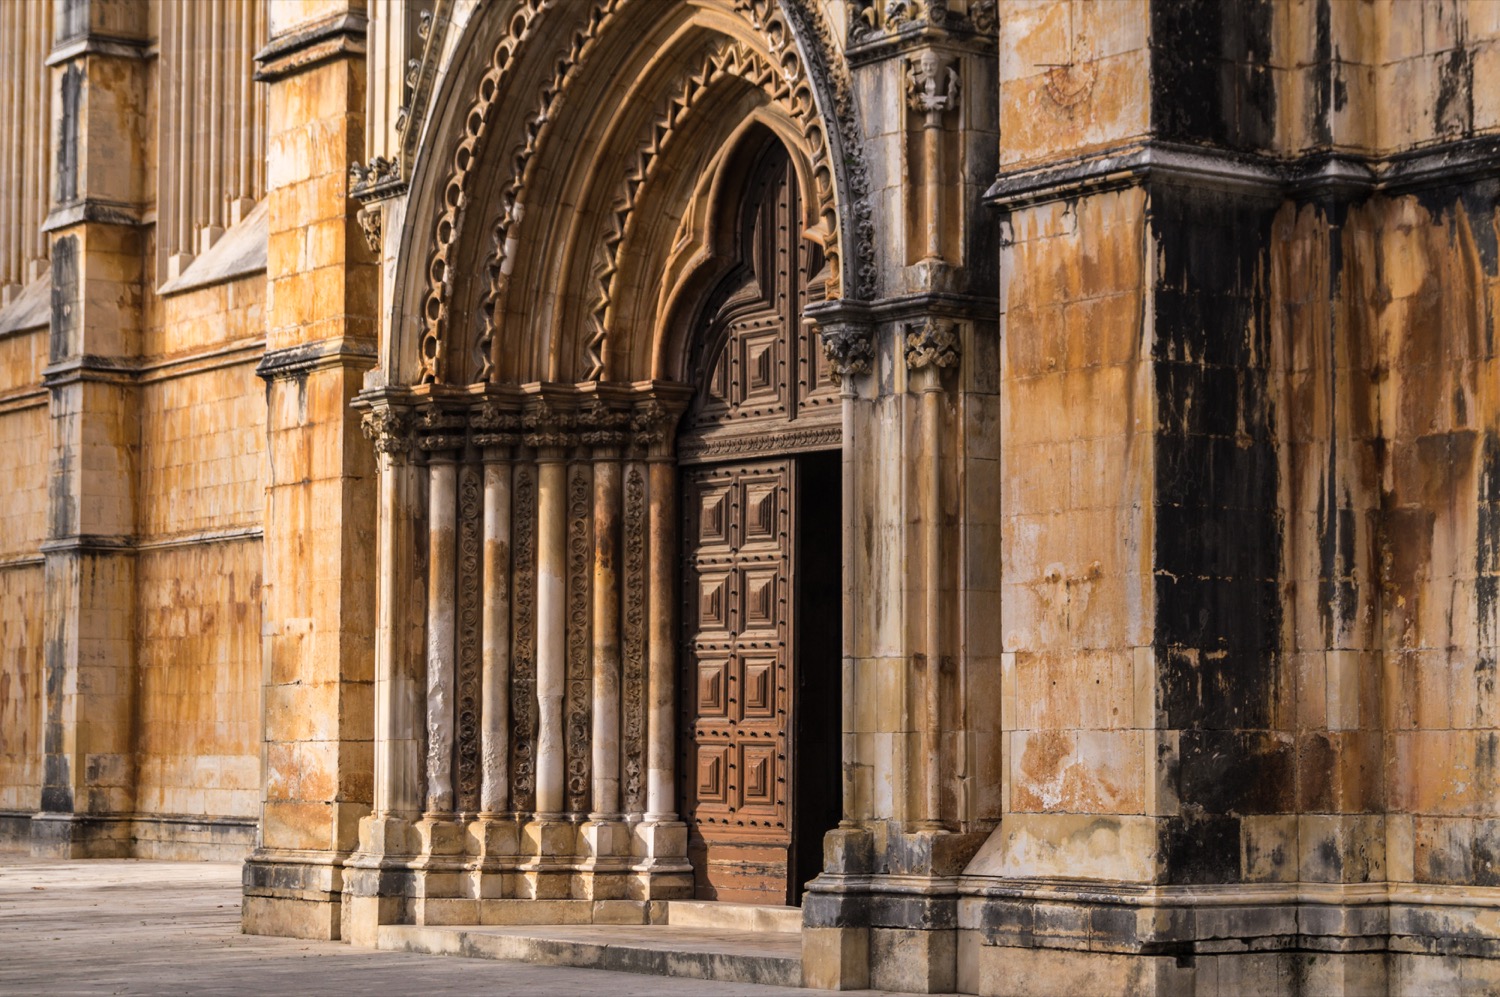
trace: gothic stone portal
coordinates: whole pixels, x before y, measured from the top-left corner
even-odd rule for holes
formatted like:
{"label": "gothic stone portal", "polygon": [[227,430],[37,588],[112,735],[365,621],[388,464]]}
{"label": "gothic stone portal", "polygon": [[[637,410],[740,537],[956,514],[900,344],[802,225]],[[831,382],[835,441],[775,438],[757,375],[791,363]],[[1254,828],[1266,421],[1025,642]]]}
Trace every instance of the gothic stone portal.
{"label": "gothic stone portal", "polygon": [[772,143],[756,165],[739,217],[742,266],[728,276],[701,323],[698,394],[682,440],[683,470],[684,625],[681,691],[681,793],[698,898],[783,905],[800,899],[801,886],[819,871],[822,836],[839,818],[839,476],[836,455],[825,448],[838,437],[838,412],[825,361],[799,320],[818,261],[798,232],[798,190],[784,150]]}

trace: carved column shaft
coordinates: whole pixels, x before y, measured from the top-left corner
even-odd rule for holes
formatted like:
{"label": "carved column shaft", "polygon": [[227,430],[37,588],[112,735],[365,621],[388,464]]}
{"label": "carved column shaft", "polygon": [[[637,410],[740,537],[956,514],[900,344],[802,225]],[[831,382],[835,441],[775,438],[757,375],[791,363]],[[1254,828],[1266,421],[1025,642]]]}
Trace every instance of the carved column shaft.
{"label": "carved column shaft", "polygon": [[566,681],[567,622],[566,605],[567,549],[567,465],[559,449],[545,447],[537,456],[538,510],[536,592],[537,621],[536,660],[538,718],[536,776],[536,811],[544,815],[558,815],[564,811],[565,745],[563,704]]}
{"label": "carved column shaft", "polygon": [[422,717],[416,707],[420,699],[419,661],[402,642],[412,613],[419,613],[397,582],[413,569],[415,500],[420,487],[419,468],[409,463],[404,418],[387,409],[370,413],[364,421],[365,433],[374,439],[379,462],[375,679],[374,814],[412,819],[422,810]]}
{"label": "carved column shaft", "polygon": [[512,468],[508,458],[493,452],[487,454],[484,470],[483,625],[482,671],[481,811],[488,816],[508,810],[509,799],[511,623],[511,496]]}
{"label": "carved column shaft", "polygon": [[675,807],[676,615],[673,595],[677,562],[676,542],[677,514],[675,469],[668,457],[654,454],[648,464],[649,483],[648,528],[648,657],[648,819],[668,821],[676,818]]}
{"label": "carved column shaft", "polygon": [[620,809],[620,609],[619,564],[621,517],[621,465],[616,450],[607,447],[598,454],[594,467],[593,635],[592,790],[593,818],[602,819],[618,816]]}
{"label": "carved column shaft", "polygon": [[435,457],[429,465],[429,561],[427,643],[427,780],[426,811],[431,814],[446,814],[452,811],[454,803],[453,774],[455,671],[455,624],[456,492],[457,466],[449,456]]}

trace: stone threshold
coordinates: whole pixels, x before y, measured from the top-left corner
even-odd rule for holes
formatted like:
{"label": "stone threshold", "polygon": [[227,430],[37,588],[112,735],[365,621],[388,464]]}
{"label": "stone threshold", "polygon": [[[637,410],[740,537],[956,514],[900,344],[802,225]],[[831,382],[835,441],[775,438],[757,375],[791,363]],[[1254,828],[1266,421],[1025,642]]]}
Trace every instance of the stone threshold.
{"label": "stone threshold", "polygon": [[519,961],[541,965],[564,966],[735,983],[801,987],[801,912],[795,908],[761,907],[739,904],[668,902],[664,924],[584,924],[445,926],[388,925],[380,927],[376,947],[385,950]]}

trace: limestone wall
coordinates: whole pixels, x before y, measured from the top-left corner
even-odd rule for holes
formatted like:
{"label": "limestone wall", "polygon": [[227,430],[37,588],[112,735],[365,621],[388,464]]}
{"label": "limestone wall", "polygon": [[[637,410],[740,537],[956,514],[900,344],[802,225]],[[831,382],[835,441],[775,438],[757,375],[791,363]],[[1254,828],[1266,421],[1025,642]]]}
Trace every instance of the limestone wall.
{"label": "limestone wall", "polygon": [[253,369],[263,342],[264,278],[255,275],[172,294],[159,302],[161,321],[144,335],[148,359],[140,393],[139,527],[136,584],[136,812],[166,818],[137,822],[137,854],[167,857],[245,854],[258,815],[260,776],[260,634],[262,567],[260,532],[264,494],[265,392]]}
{"label": "limestone wall", "polygon": [[25,817],[39,805],[41,788],[43,572],[39,547],[45,533],[47,502],[48,426],[46,398],[37,387],[46,350],[45,328],[0,333],[0,453],[5,454],[7,481],[4,499],[0,503],[0,849],[26,846]]}

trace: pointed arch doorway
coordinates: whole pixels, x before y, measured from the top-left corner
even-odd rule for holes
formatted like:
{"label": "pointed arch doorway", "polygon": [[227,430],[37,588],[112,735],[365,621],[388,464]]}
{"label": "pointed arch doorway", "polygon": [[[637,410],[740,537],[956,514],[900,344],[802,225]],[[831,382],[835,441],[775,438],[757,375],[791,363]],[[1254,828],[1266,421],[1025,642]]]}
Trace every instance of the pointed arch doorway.
{"label": "pointed arch doorway", "polygon": [[735,261],[707,296],[696,322],[689,367],[697,390],[678,439],[682,519],[682,635],[679,744],[679,794],[688,831],[696,898],[777,905],[799,902],[803,886],[821,869],[822,837],[840,818],[841,713],[839,396],[815,336],[800,320],[824,265],[815,245],[802,237],[798,179],[785,149],[768,133],[756,148],[724,213],[731,221]]}

